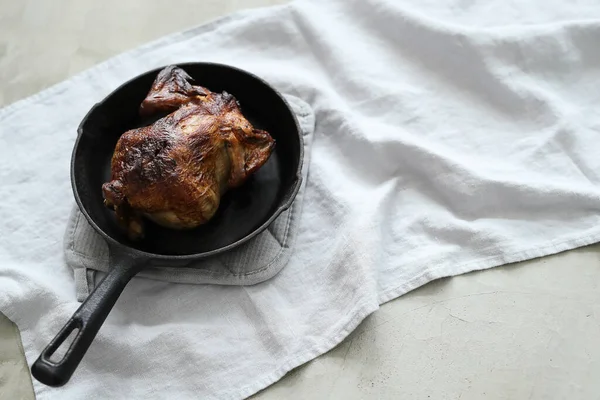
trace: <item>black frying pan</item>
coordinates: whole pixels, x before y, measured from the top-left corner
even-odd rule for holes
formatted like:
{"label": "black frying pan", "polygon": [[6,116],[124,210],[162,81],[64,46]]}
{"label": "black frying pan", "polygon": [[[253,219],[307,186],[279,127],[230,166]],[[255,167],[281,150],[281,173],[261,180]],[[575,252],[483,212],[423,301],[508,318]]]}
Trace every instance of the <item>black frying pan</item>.
{"label": "black frying pan", "polygon": [[[69,380],[128,281],[143,268],[150,266],[184,267],[192,261],[223,253],[249,240],[264,230],[285,210],[290,207],[300,186],[303,155],[302,134],[294,114],[282,96],[259,77],[229,66],[209,63],[185,63],[179,65],[200,85],[216,92],[227,91],[236,97],[246,118],[257,128],[267,130],[276,141],[276,147],[267,163],[252,176],[244,185],[225,194],[217,213],[209,223],[191,231],[179,231],[162,228],[147,221],[146,236],[141,242],[131,242],[117,224],[113,213],[103,205],[102,184],[110,180],[110,162],[117,140],[126,130],[153,122],[140,120],[138,109],[161,68],[143,74],[125,83],[91,109],[80,124],[71,162],[71,178],[75,199],[81,211],[91,225],[107,242],[109,247],[111,270],[32,365],[32,376],[46,385],[61,386]],[[49,359],[74,330],[78,331],[61,361],[53,361]]]}

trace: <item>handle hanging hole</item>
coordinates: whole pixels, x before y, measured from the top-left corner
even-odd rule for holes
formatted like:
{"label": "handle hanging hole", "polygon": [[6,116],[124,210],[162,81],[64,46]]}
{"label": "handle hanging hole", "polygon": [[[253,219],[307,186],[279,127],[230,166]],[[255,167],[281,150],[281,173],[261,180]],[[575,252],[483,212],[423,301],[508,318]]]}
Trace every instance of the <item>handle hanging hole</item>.
{"label": "handle hanging hole", "polygon": [[67,336],[61,341],[59,342],[57,347],[51,348],[48,355],[48,359],[50,362],[58,364],[62,361],[65,355],[78,335],[80,331],[80,327],[77,325],[72,325],[71,329]]}

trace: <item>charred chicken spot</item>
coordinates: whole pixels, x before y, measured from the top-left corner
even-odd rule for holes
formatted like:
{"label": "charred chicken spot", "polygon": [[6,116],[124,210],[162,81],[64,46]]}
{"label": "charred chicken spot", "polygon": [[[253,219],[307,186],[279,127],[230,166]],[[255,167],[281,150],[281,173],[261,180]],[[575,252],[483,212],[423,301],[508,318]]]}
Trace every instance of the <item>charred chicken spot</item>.
{"label": "charred chicken spot", "polygon": [[176,166],[175,160],[166,156],[170,147],[170,142],[168,138],[159,136],[158,138],[149,138],[136,145],[129,148],[123,154],[124,160],[121,164],[121,169],[125,175],[126,181],[132,185],[143,184],[147,184],[161,180],[165,174],[171,175]]}
{"label": "charred chicken spot", "polygon": [[141,165],[142,159],[141,151],[137,148],[133,147],[128,149],[124,154],[124,170],[134,170],[138,169]]}
{"label": "charred chicken spot", "polygon": [[176,162],[174,159],[158,155],[151,157],[146,157],[143,162],[140,174],[141,181],[149,183],[161,181],[167,176],[172,174],[176,166]]}

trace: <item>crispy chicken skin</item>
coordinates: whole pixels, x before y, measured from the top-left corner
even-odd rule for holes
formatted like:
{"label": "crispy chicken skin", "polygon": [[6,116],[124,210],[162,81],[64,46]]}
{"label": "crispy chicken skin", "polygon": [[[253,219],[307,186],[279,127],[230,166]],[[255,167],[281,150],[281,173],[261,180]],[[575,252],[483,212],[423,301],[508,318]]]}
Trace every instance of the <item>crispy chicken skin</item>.
{"label": "crispy chicken skin", "polygon": [[111,162],[111,180],[102,186],[105,205],[115,210],[118,221],[126,229],[131,240],[143,237],[143,215],[165,227],[176,229],[194,228],[210,220],[219,206],[221,196],[229,189],[240,185],[267,161],[276,143],[268,132],[254,128],[243,115],[235,98],[227,93],[214,93],[205,88],[192,85],[186,72],[176,66],[168,66],[159,73],[149,93],[140,106],[140,114],[148,116],[162,111],[171,113],[149,126],[127,131],[118,140]]}

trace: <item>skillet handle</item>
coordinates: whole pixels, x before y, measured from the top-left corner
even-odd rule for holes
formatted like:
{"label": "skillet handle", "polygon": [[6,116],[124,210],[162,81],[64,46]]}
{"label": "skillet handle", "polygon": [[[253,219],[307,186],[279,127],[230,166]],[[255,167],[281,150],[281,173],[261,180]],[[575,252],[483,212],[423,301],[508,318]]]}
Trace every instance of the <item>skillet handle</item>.
{"label": "skillet handle", "polygon": [[[131,256],[121,255],[111,251],[111,259],[112,269],[75,312],[72,317],[43,351],[31,367],[31,373],[38,381],[49,386],[62,386],[68,381],[76,369],[119,296],[129,281],[142,267],[146,260],[134,260]],[[78,330],[71,344],[60,360],[54,361],[49,359],[65,341],[74,330]]]}

